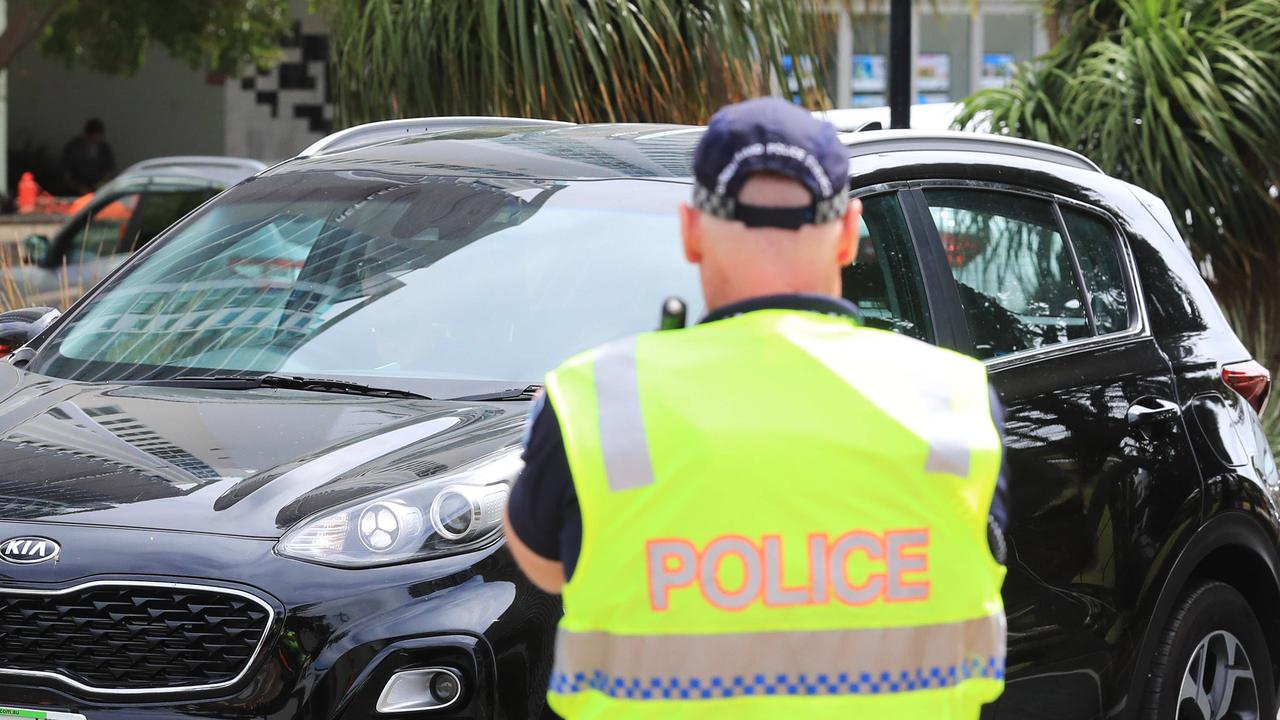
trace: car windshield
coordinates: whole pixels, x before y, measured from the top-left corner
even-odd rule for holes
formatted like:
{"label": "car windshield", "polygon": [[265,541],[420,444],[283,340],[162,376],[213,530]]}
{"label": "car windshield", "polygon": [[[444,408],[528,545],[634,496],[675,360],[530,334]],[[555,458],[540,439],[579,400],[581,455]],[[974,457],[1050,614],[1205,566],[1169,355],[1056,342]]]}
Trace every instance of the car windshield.
{"label": "car windshield", "polygon": [[439,396],[476,386],[531,384],[568,357],[604,341],[657,327],[663,299],[674,294],[690,302],[690,318],[702,313],[697,274],[681,254],[676,207],[689,194],[688,185],[678,182],[628,179],[581,181],[438,177],[410,178],[355,172],[308,172],[255,179],[235,188],[177,228],[73,314],[30,363],[33,372],[80,381],[135,381],[197,376],[273,373],[352,379]]}

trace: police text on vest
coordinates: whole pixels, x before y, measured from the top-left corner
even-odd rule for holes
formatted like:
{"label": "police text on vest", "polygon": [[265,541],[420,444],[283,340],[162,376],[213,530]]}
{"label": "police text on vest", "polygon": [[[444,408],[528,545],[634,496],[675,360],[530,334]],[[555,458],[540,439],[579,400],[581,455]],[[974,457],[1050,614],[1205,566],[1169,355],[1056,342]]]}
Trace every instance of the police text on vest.
{"label": "police text on vest", "polygon": [[[673,592],[696,589],[707,603],[721,610],[742,610],[758,602],[769,608],[837,603],[854,606],[877,602],[907,602],[927,600],[929,594],[928,563],[929,533],[927,529],[901,529],[875,533],[856,529],[833,538],[826,534],[810,534],[807,538],[808,581],[802,585],[785,585],[783,574],[783,537],[766,534],[756,541],[737,534],[715,537],[700,549],[686,539],[668,538],[651,540],[646,543],[649,594],[653,611],[668,611]],[[724,568],[736,564],[736,583],[726,583],[722,577]]]}

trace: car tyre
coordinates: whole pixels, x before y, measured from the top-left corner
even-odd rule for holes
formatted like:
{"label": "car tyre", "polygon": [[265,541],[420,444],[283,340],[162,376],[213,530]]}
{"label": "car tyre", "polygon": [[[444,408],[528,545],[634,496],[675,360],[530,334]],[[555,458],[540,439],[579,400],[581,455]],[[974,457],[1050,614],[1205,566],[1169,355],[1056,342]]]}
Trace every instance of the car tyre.
{"label": "car tyre", "polygon": [[1201,581],[1191,587],[1180,599],[1174,609],[1152,659],[1141,717],[1145,720],[1252,720],[1277,717],[1270,655],[1262,629],[1246,599],[1234,588],[1221,582]]}

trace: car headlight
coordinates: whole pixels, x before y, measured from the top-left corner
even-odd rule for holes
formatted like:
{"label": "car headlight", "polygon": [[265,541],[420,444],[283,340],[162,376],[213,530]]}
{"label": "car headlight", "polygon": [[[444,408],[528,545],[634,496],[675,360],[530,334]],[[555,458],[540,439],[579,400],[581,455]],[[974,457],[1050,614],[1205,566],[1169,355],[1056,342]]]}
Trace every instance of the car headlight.
{"label": "car headlight", "polygon": [[512,448],[441,476],[412,484],[378,496],[335,508],[303,520],[282,537],[275,550],[282,556],[329,565],[348,567],[377,566],[444,556],[476,549],[494,541],[498,537],[503,513],[511,486],[522,465],[519,448]]}

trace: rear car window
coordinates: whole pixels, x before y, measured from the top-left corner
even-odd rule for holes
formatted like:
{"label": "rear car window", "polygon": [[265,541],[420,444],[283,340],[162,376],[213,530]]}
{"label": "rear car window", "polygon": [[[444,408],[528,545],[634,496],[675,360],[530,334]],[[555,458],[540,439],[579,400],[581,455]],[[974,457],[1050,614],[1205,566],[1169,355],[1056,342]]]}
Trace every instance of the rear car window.
{"label": "rear car window", "polygon": [[1122,268],[1119,245],[1112,225],[1098,215],[1060,204],[1065,229],[1076,252],[1099,335],[1127,330],[1131,324],[1130,306]]}
{"label": "rear car window", "polygon": [[1051,203],[1046,200],[996,191],[947,188],[924,190],[925,197],[946,253],[948,263],[957,286],[977,358],[987,359],[1081,339],[1091,334],[1084,293],[1077,279],[1070,248],[1059,226]]}
{"label": "rear car window", "polygon": [[858,251],[854,262],[844,268],[842,278],[845,298],[857,305],[861,311],[864,325],[893,331],[926,341],[932,341],[932,329],[928,319],[921,281],[904,215],[896,195],[891,193],[863,198],[863,211]]}

